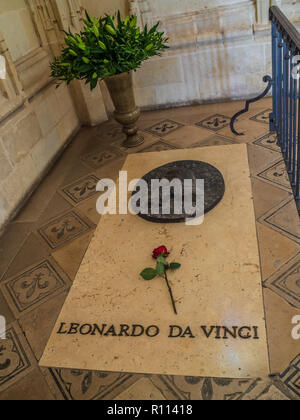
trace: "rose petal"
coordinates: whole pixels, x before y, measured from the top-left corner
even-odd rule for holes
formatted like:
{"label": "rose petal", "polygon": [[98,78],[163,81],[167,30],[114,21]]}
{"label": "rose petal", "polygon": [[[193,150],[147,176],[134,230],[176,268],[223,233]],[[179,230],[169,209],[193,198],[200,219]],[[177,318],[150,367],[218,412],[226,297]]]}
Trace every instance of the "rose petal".
{"label": "rose petal", "polygon": [[163,254],[164,257],[166,257],[170,254],[169,253],[166,246],[161,246],[153,250],[153,254],[152,255],[154,259],[156,259],[161,255]]}

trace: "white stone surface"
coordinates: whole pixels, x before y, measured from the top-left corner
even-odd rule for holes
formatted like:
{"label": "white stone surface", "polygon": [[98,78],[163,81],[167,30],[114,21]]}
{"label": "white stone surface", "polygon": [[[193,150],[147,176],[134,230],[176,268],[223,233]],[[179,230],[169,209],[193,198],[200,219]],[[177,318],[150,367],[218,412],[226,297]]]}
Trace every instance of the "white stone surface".
{"label": "white stone surface", "polygon": [[0,3],[0,28],[10,46],[10,51],[14,60],[16,60],[33,50],[39,47],[39,41],[33,24],[31,20],[30,13],[25,0],[12,0],[8,1],[2,0]]}
{"label": "white stone surface", "polygon": [[[246,145],[227,145],[215,147],[206,147],[129,155],[122,170],[128,172],[128,180],[138,179],[153,169],[167,163],[181,159],[195,159],[208,162],[220,170],[224,177],[226,188],[224,197],[217,207],[206,215],[203,224],[196,226],[187,226],[183,224],[153,224],[131,214],[103,215],[82,262],[70,292],[54,328],[41,360],[39,366],[61,368],[151,374],[234,378],[265,377],[269,371],[261,279],[251,185]],[[138,274],[142,269],[153,266],[152,249],[163,242],[170,251],[170,261],[179,261],[182,265],[180,270],[169,274],[178,313],[174,314],[165,280],[158,278],[146,283]],[[70,323],[104,325],[108,328],[113,324],[118,331],[120,324],[132,325],[138,324],[144,327],[157,326],[157,335],[151,338],[146,336],[130,337],[118,333],[106,334],[68,334]],[[225,326],[256,326],[260,337],[253,339],[215,338],[215,334],[206,340],[200,326]],[[190,327],[194,337],[170,337],[170,325]]]}
{"label": "white stone surface", "polygon": [[[265,85],[262,81],[263,76],[272,72],[271,65],[271,27],[268,21],[268,12],[269,4],[266,0],[255,2],[248,0],[207,1],[193,0],[180,1],[174,0],[132,0],[132,10],[137,11],[143,24],[153,25],[159,19],[161,23],[161,28],[169,38],[170,49],[159,58],[144,64],[135,77],[138,104],[142,107],[151,108],[158,106],[168,106],[184,104],[235,99],[243,99],[255,96],[264,89]],[[283,11],[294,23],[300,22],[300,1],[284,0],[279,4]],[[183,73],[183,80],[177,80],[174,85],[174,77]],[[154,96],[152,86],[159,85]],[[164,73],[169,74],[169,80],[165,80]],[[153,67],[160,71],[149,72]],[[172,61],[168,62],[165,58],[166,54]],[[139,92],[143,87],[143,97]],[[168,63],[173,64],[165,69]]]}
{"label": "white stone surface", "polygon": [[52,85],[31,101],[22,111],[18,112],[1,125],[0,134],[0,226],[1,228],[18,206],[20,202],[31,189],[33,184],[38,180],[47,166],[63,146],[66,141],[79,126],[79,121],[68,89],[63,86],[59,92]]}
{"label": "white stone surface", "polygon": [[[130,9],[139,16],[141,25],[147,23],[151,25],[160,20],[162,29],[170,39],[170,49],[160,57],[156,57],[144,64],[134,77],[137,104],[145,109],[191,103],[245,98],[254,96],[264,89],[263,76],[271,71],[270,26],[267,21],[268,0],[232,0],[100,0],[80,0],[70,2],[66,0],[54,0],[50,2],[15,0],[0,0],[0,52],[5,58],[8,70],[6,80],[0,80],[0,229],[19,205],[24,195],[41,175],[49,163],[74,131],[82,124],[96,125],[105,120],[113,111],[112,103],[103,84],[91,94],[87,87],[74,83],[71,89],[63,87],[56,91],[54,86],[49,86],[48,63],[61,50],[62,28],[79,31],[81,13],[86,6],[92,14],[100,16],[107,12],[112,13],[119,7],[124,15]],[[271,4],[278,4],[294,23],[300,22],[300,0],[272,0]]]}
{"label": "white stone surface", "polygon": [[[49,61],[52,60],[51,48],[60,41],[55,30],[55,20],[51,18],[53,11],[49,3],[45,4],[40,3],[39,13],[31,14],[37,5],[36,1],[28,2],[24,0],[12,0],[8,2],[0,0],[0,25],[2,34],[0,34],[0,54],[4,55],[8,69],[6,80],[1,80],[0,89],[0,102],[1,106],[0,121],[0,230],[14,213],[26,195],[40,178],[51,161],[80,124],[75,109],[73,100],[67,87],[56,90],[54,85],[49,85],[50,78]],[[48,20],[43,20],[43,14],[47,5]]]}
{"label": "white stone surface", "polygon": [[152,86],[159,86],[159,89],[163,85],[178,83],[183,82],[183,77],[181,65],[181,57],[170,57],[166,56],[159,59],[155,58],[144,63],[142,71],[138,71],[135,75],[135,81],[138,87],[142,88]]}
{"label": "white stone surface", "polygon": [[14,118],[7,123],[2,129],[2,134],[3,144],[6,151],[10,160],[15,166],[19,164],[27,155],[34,146],[41,138],[42,134],[38,120],[36,116],[33,112],[26,113],[28,112],[17,115],[22,118]]}

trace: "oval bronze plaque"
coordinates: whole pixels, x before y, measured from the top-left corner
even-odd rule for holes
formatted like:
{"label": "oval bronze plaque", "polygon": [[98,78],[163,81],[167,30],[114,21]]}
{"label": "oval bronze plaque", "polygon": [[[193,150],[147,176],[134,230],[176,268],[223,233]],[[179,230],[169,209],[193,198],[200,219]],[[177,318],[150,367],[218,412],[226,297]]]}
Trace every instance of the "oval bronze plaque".
{"label": "oval bronze plaque", "polygon": [[[204,213],[206,214],[216,206],[223,198],[225,191],[225,184],[224,179],[220,171],[213,166],[207,163],[199,161],[185,160],[170,163],[155,169],[145,175],[142,179],[147,182],[148,188],[148,209],[151,209],[152,187],[152,180],[159,180],[166,179],[170,182],[178,178],[182,183],[182,195],[181,200],[184,204],[184,180],[193,180],[192,200],[194,207],[197,204],[195,195],[196,187],[196,180],[204,179]],[[188,219],[195,217],[196,211],[192,214],[187,214],[183,211],[179,214],[175,214],[175,196],[171,189],[170,200],[170,213],[165,215],[162,209],[162,191],[160,191],[159,198],[159,214],[153,214],[149,213],[145,214],[140,213],[137,215],[151,222],[162,223],[177,223],[184,222]],[[139,190],[139,182],[135,190],[132,195],[133,197]]]}

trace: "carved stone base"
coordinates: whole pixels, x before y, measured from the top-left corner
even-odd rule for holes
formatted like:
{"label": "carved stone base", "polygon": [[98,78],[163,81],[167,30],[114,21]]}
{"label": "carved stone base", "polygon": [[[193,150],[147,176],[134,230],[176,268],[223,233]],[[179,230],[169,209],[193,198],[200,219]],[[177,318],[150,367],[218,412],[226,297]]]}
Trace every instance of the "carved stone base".
{"label": "carved stone base", "polygon": [[140,136],[137,132],[137,134],[130,136],[129,134],[126,139],[123,143],[123,147],[132,148],[132,147],[136,147],[144,143],[144,138],[141,134]]}
{"label": "carved stone base", "polygon": [[114,116],[117,122],[123,125],[123,131],[127,137],[123,144],[124,147],[135,147],[142,144],[144,142],[144,138],[138,134],[138,128],[136,124],[140,116],[140,111],[135,102],[132,78],[132,72],[121,74],[107,78],[105,81],[115,107],[115,111]]}

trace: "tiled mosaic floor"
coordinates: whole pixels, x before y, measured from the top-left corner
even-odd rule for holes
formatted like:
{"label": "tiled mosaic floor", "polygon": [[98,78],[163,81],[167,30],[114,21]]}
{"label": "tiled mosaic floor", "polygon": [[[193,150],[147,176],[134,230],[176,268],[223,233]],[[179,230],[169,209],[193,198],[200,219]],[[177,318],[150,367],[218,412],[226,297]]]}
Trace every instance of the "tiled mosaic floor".
{"label": "tiled mosaic floor", "polygon": [[[113,120],[91,129],[82,129],[27,204],[0,239],[0,312],[7,320],[7,339],[0,342],[0,400],[55,399],[79,400],[104,399],[143,399],[266,400],[300,399],[300,342],[291,338],[292,318],[300,313],[300,229],[298,215],[280,153],[273,136],[269,134],[266,119],[271,102],[267,99],[257,104],[238,121],[237,129],[246,133],[243,137],[237,137],[231,133],[229,126],[230,117],[243,107],[241,102],[173,109],[143,113],[140,123],[146,143],[136,149],[126,150],[121,146],[123,136],[119,127]],[[244,380],[139,375],[38,368],[38,362],[100,217],[95,210],[96,195],[95,186],[99,178],[116,178],[127,153],[241,143],[248,143],[262,270],[270,361],[273,377]]]}

